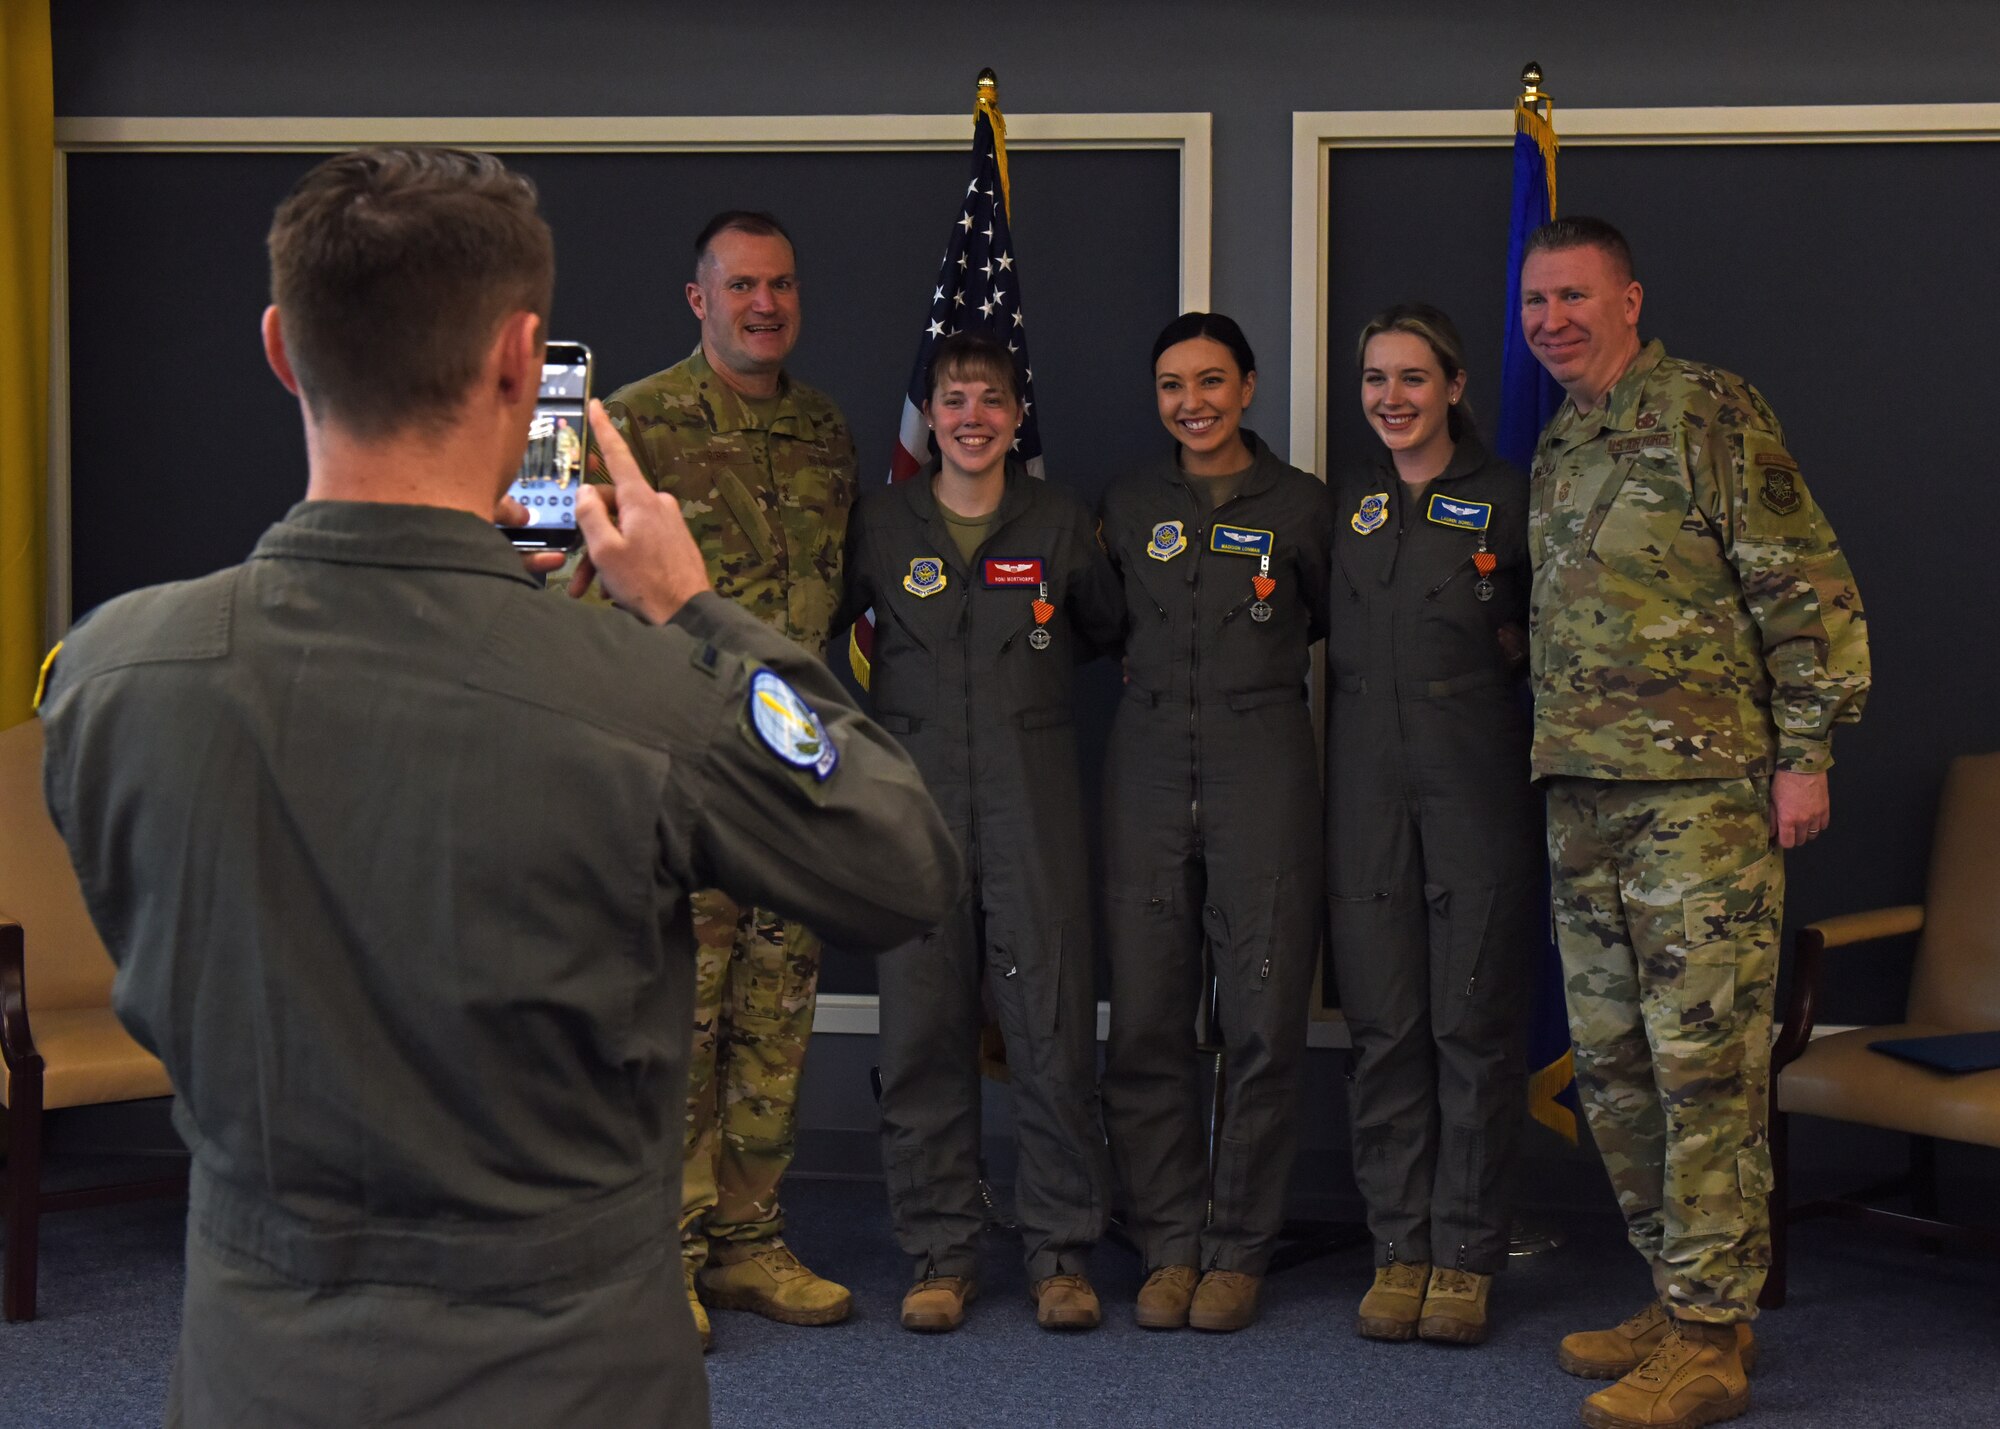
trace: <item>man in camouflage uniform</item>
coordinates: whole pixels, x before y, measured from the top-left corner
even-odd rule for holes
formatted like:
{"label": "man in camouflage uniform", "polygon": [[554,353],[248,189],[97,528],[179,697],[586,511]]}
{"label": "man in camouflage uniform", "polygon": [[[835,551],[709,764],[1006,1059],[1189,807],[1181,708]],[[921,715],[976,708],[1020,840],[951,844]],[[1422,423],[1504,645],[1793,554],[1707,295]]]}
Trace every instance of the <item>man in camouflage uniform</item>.
{"label": "man in camouflage uniform", "polygon": [[1584,1107],[1636,1247],[1650,1264],[1657,1300],[1617,1329],[1567,1336],[1559,1360],[1572,1374],[1620,1381],[1585,1401],[1583,1420],[1598,1428],[1715,1422],[1746,1409],[1749,1326],[1769,1262],[1770,1162],[1765,1123],[1784,874],[1782,853],[1826,829],[1831,727],[1858,718],[1870,679],[1864,620],[1850,569],[1761,396],[1740,378],[1639,343],[1641,292],[1623,236],[1599,219],[1566,218],[1532,236],[1522,271],[1523,330],[1538,358],[1570,395],[1542,436],[1531,477],[1533,772],[1546,782],[1555,915]]}
{"label": "man in camouflage uniform", "polygon": [[[788,378],[782,367],[798,338],[800,309],[793,247],[781,226],[768,214],[729,212],[712,219],[697,239],[695,277],[685,292],[701,327],[701,345],[683,362],[615,391],[605,405],[652,486],[674,494],[707,559],[714,589],[811,652],[822,655],[841,592],[841,560],[847,520],[856,494],[856,456],[846,423],[831,399]],[[777,1186],[793,1154],[799,1081],[812,1026],[820,942],[806,927],[710,891],[694,895],[693,916],[699,944],[681,1228],[687,1290],[705,1348],[711,1331],[701,1300],[795,1324],[831,1324],[848,1315],[850,1292],[806,1269],[784,1244]]]}

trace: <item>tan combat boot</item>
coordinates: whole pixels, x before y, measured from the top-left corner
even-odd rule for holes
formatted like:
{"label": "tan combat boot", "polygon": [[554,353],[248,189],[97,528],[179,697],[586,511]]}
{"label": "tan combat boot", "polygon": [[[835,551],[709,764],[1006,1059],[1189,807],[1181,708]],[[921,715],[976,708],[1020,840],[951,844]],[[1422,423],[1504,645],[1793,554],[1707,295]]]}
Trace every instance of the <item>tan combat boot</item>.
{"label": "tan combat boot", "polygon": [[1360,1305],[1356,1328],[1359,1336],[1384,1341],[1404,1341],[1414,1338],[1423,1309],[1430,1270],[1429,1264],[1392,1262],[1376,1269],[1373,1283]]}
{"label": "tan combat boot", "polygon": [[1214,1332],[1232,1332],[1247,1327],[1256,1317],[1261,1278],[1247,1273],[1221,1269],[1211,1269],[1204,1273],[1196,1288],[1189,1307],[1188,1324],[1195,1329]]}
{"label": "tan combat boot", "polygon": [[785,1324],[812,1326],[832,1324],[846,1319],[852,1304],[849,1290],[808,1270],[778,1237],[766,1239],[740,1243],[718,1242],[711,1246],[708,1265],[700,1274],[700,1285],[709,1303],[719,1308],[750,1311]]}
{"label": "tan combat boot", "polygon": [[1636,1369],[1612,1385],[1588,1397],[1580,1414],[1589,1429],[1692,1429],[1738,1417],[1749,1407],[1748,1380],[1738,1352],[1735,1326],[1675,1320],[1654,1353]]}
{"label": "tan combat boot", "polygon": [[1036,1322],[1042,1328],[1052,1330],[1087,1330],[1097,1328],[1101,1320],[1101,1308],[1099,1298],[1087,1278],[1080,1274],[1060,1274],[1032,1283],[1029,1294],[1036,1307]]}
{"label": "tan combat boot", "polygon": [[1489,1275],[1436,1266],[1431,1272],[1423,1300],[1417,1334],[1425,1340],[1470,1345],[1481,1344],[1487,1338],[1487,1302],[1492,1279]]}
{"label": "tan combat boot", "polygon": [[[1612,1330],[1573,1332],[1561,1341],[1558,1357],[1561,1369],[1575,1376],[1595,1380],[1617,1380],[1640,1366],[1664,1340],[1673,1320],[1663,1304],[1656,1300]],[[1758,1350],[1751,1324],[1740,1321],[1735,1327],[1738,1353],[1746,1375],[1754,1371]]]}
{"label": "tan combat boot", "polygon": [[712,1326],[706,1310],[699,1297],[696,1281],[695,1268],[691,1262],[683,1259],[685,1289],[692,1318],[699,1337],[702,1351],[705,1355],[712,1346]]}
{"label": "tan combat boot", "polygon": [[1174,1265],[1154,1270],[1141,1287],[1136,1300],[1135,1322],[1141,1328],[1154,1330],[1182,1328],[1188,1323],[1189,1310],[1199,1276],[1192,1266]]}
{"label": "tan combat boot", "polygon": [[969,1277],[927,1276],[911,1287],[902,1300],[900,1319],[904,1329],[919,1333],[942,1333],[956,1329],[963,1321],[966,1307],[976,1296],[976,1285]]}

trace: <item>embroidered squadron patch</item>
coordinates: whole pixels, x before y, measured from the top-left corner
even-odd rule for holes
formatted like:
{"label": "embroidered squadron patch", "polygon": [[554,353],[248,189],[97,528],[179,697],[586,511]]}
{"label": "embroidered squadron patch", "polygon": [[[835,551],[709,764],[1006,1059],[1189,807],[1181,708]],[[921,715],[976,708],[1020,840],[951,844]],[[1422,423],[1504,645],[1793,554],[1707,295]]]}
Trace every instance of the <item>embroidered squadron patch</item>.
{"label": "embroidered squadron patch", "polygon": [[1787,516],[1799,511],[1803,500],[1794,471],[1776,465],[1761,466],[1762,480],[1760,496],[1767,508],[1780,516]]}
{"label": "embroidered squadron patch", "polygon": [[947,584],[947,576],[942,561],[936,557],[921,557],[912,559],[909,572],[903,580],[905,590],[921,598],[926,598],[942,591]]}
{"label": "embroidered squadron patch", "polygon": [[781,761],[797,769],[811,771],[819,782],[827,779],[838,765],[838,752],[820,718],[782,677],[768,669],[759,669],[752,677],[748,694],[750,725],[760,741]]}
{"label": "embroidered squadron patch", "polygon": [[1367,535],[1380,528],[1386,521],[1386,507],[1389,497],[1387,491],[1362,497],[1358,510],[1350,517],[1350,525],[1358,534]]}
{"label": "embroidered squadron patch", "polygon": [[1491,521],[1492,507],[1490,503],[1472,502],[1453,499],[1440,493],[1433,493],[1427,505],[1426,517],[1430,522],[1460,529],[1480,531],[1487,529]]}
{"label": "embroidered squadron patch", "polygon": [[1039,559],[1012,559],[990,558],[983,561],[983,584],[988,588],[1019,586],[1039,586],[1043,580],[1043,562]]}
{"label": "embroidered squadron patch", "polygon": [[1273,553],[1275,537],[1272,531],[1235,527],[1219,523],[1211,528],[1210,550],[1222,554],[1269,557]]}
{"label": "embroidered squadron patch", "polygon": [[1186,549],[1186,540],[1183,522],[1177,520],[1158,523],[1153,527],[1146,554],[1155,560],[1165,561],[1173,559]]}

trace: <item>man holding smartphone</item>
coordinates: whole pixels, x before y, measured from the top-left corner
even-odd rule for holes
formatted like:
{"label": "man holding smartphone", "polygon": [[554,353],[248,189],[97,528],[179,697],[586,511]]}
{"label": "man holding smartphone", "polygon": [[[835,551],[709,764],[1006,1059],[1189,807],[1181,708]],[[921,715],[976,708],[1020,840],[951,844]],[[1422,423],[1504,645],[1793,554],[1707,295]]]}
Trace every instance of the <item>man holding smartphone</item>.
{"label": "man holding smartphone", "polygon": [[[678,497],[717,592],[814,655],[823,654],[841,597],[843,540],[857,489],[854,446],[843,416],[828,397],[791,379],[783,368],[800,334],[800,299],[793,244],[769,213],[728,211],[711,218],[695,240],[696,268],[685,295],[700,324],[701,344],[683,362],[615,391],[605,405],[651,487]],[[800,1077],[812,1027],[821,942],[805,924],[710,890],[693,901],[699,953],[681,1225],[687,1296],[706,1347],[710,1326],[702,1303],[756,1312],[783,1323],[824,1326],[846,1318],[852,1300],[846,1289],[809,1271],[785,1244],[777,1187],[793,1156]]]}
{"label": "man holding smartphone", "polygon": [[46,793],[96,923],[117,965],[116,1011],[172,1076],[176,1122],[192,1153],[185,1304],[167,1425],[588,1425],[595,1429],[706,1425],[707,1393],[669,1225],[680,1197],[680,1151],[694,958],[688,895],[700,887],[814,922],[856,949],[913,938],[950,909],[961,873],[944,823],[899,744],[853,709],[821,663],[715,594],[673,497],[651,492],[600,408],[590,415],[611,483],[578,493],[586,552],[571,593],[598,577],[621,611],[549,598],[491,522],[522,457],[541,375],[554,252],[530,185],[489,156],[435,149],[376,149],[326,160],[281,205],[270,235],[273,299],[262,324],[270,366],[303,404],[308,492],[240,567],[112,600],[81,621],[45,671]]}

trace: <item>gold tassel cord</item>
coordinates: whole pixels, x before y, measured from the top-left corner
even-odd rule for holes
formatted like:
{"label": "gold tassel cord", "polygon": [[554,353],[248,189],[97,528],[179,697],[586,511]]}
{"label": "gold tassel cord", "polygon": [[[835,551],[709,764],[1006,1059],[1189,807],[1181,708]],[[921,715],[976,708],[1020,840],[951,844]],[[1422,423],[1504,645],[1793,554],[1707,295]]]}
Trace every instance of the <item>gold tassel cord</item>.
{"label": "gold tassel cord", "polygon": [[997,75],[989,68],[981,71],[977,83],[975,115],[983,115],[988,119],[994,134],[996,160],[1000,178],[1002,204],[1011,220],[1011,202],[1007,154],[1005,121],[1000,109],[997,94]]}

